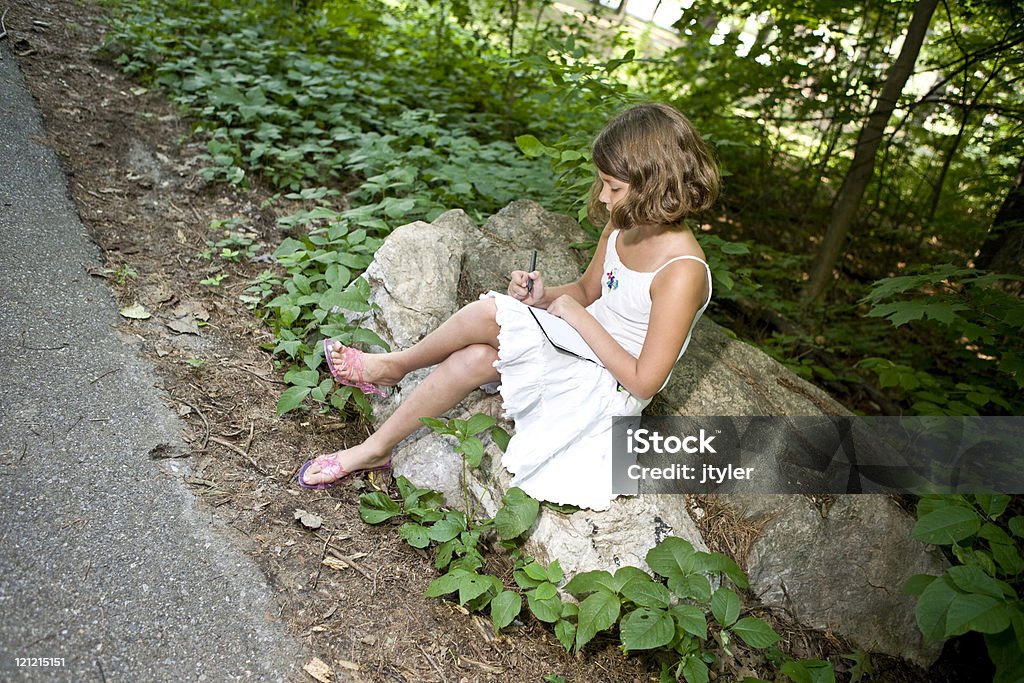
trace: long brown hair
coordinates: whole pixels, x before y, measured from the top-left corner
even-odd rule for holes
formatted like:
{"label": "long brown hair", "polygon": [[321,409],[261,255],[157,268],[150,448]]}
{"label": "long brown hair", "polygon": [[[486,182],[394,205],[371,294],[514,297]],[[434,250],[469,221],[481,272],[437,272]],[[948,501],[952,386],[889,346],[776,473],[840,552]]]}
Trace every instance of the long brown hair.
{"label": "long brown hair", "polygon": [[612,119],[595,139],[592,148],[592,159],[598,170],[629,185],[629,192],[614,208],[610,217],[605,206],[599,199],[602,183],[598,177],[591,188],[588,215],[592,223],[600,226],[610,218],[613,227],[625,229],[644,224],[678,225],[688,215],[710,208],[718,197],[720,182],[718,168],[707,146],[688,119],[674,108],[665,104],[649,103],[632,107]]}

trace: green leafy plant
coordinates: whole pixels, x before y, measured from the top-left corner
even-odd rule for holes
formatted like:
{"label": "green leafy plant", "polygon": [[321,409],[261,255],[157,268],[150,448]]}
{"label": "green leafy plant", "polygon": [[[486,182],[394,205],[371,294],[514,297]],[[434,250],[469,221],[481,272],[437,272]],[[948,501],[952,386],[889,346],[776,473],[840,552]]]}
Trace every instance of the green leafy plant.
{"label": "green leafy plant", "polygon": [[[533,527],[540,512],[540,503],[517,488],[508,489],[494,517],[475,521],[473,516],[446,508],[440,492],[414,487],[404,476],[396,479],[400,500],[396,501],[380,490],[360,496],[360,515],[366,523],[379,524],[398,517],[405,517],[398,534],[415,548],[435,547],[435,567],[443,573],[428,586],[427,597],[449,596],[468,609],[488,613],[497,632],[509,625],[527,608],[536,619],[550,625],[565,650],[581,652],[599,633],[616,629],[624,651],[657,650],[673,652],[677,663],[663,671],[663,680],[684,680],[690,683],[707,683],[712,665],[733,659],[737,641],[752,649],[772,648],[780,637],[764,620],[743,613],[740,595],[726,584],[742,590],[747,587],[747,578],[735,562],[723,554],[696,551],[688,541],[670,536],[647,553],[646,560],[654,574],[627,565],[613,573],[595,570],[577,575],[562,586],[565,576],[557,560],[546,566],[520,552],[520,538]],[[476,435],[495,426],[493,418],[476,414],[467,420],[423,419],[436,433],[454,437],[464,461],[480,464],[484,444]],[[795,681],[834,681],[829,662],[787,660],[781,671]],[[513,562],[513,588],[485,572],[487,547],[495,543],[504,547]]]}
{"label": "green leafy plant", "polygon": [[982,409],[989,411],[1002,409],[1012,415],[1020,405],[1019,399],[1011,403],[1007,398],[1016,394],[1024,383],[1024,301],[998,288],[997,284],[1021,278],[943,264],[919,268],[915,274],[888,278],[876,282],[861,302],[870,305],[867,316],[885,318],[897,327],[912,325],[944,329],[946,336],[958,339],[950,356],[958,361],[972,378],[985,377],[987,382],[957,382],[939,374],[939,368],[921,368],[919,363],[904,363],[873,358],[865,361],[865,366],[877,371],[883,386],[898,386],[915,397],[914,408],[921,414],[975,415]]}
{"label": "green leafy plant", "polygon": [[948,548],[957,562],[941,575],[915,575],[905,582],[903,592],[917,596],[915,614],[917,623],[927,642],[939,642],[973,631],[983,634],[989,655],[996,669],[995,683],[1011,683],[1019,680],[1019,664],[1024,658],[1024,602],[1020,597],[1024,564],[1021,551],[1024,534],[1024,515],[1009,515],[1011,496],[996,494],[922,496],[917,509],[918,519],[912,535],[920,541]]}

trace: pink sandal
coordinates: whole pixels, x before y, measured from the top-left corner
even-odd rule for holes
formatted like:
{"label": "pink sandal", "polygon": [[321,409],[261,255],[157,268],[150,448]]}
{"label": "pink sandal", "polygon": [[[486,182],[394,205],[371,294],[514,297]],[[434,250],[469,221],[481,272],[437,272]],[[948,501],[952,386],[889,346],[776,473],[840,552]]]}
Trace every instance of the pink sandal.
{"label": "pink sandal", "polygon": [[[298,483],[302,488],[322,490],[335,487],[347,478],[357,474],[391,469],[391,462],[379,466],[354,470],[349,473],[334,457],[338,454],[333,453],[328,455],[306,461],[300,469],[298,476]],[[320,460],[321,473],[334,477],[333,481],[314,484],[307,484],[304,479],[305,472],[316,460]]]}
{"label": "pink sandal", "polygon": [[[381,397],[385,397],[389,394],[383,389],[374,384],[362,381],[363,367],[363,352],[357,349],[345,346],[331,339],[325,339],[323,343],[324,353],[332,377],[342,385],[351,386],[358,389],[365,394],[371,394]],[[355,372],[356,381],[349,380],[339,375],[331,357],[331,350],[334,344],[339,344],[346,369]]]}

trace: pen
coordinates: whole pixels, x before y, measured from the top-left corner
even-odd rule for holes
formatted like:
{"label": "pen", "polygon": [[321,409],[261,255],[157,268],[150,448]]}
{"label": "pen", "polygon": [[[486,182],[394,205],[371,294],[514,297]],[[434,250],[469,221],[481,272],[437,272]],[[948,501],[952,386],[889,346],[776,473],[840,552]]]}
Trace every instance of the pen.
{"label": "pen", "polygon": [[[532,273],[536,269],[537,255],[537,251],[535,248],[532,252],[529,270],[528,273]],[[528,294],[532,294],[533,279],[528,277],[528,281],[526,287]]]}

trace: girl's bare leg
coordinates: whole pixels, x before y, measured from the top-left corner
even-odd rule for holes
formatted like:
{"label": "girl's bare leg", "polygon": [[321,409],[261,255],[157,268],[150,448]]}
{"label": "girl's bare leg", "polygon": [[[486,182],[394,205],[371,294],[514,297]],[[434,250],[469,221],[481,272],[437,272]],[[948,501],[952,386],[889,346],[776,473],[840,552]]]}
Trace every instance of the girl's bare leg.
{"label": "girl's bare leg", "polygon": [[483,384],[497,380],[499,375],[493,364],[498,357],[497,350],[488,343],[474,343],[451,352],[400,405],[392,415],[363,444],[318,458],[304,473],[304,482],[311,485],[331,481],[336,477],[321,471],[320,462],[326,460],[338,463],[347,472],[383,465],[389,461],[393,447],[421,426],[420,417],[437,417],[456,405],[472,391]]}
{"label": "girl's bare leg", "polygon": [[[496,305],[493,299],[488,298],[473,302],[463,307],[436,329],[407,350],[378,354],[364,354],[361,377],[355,376],[355,369],[345,367],[340,350],[332,350],[333,361],[339,373],[349,379],[387,386],[396,385],[408,372],[440,363],[457,351],[474,344],[486,344],[497,350],[497,336],[500,329],[496,322]],[[346,376],[346,369],[353,373]]]}
{"label": "girl's bare leg", "polygon": [[[308,485],[334,479],[329,473],[322,473],[318,461],[327,458],[340,464],[346,472],[377,466],[387,462],[394,446],[421,426],[420,417],[436,417],[455,406],[479,385],[498,380],[498,374],[492,365],[497,358],[497,335],[500,329],[495,320],[497,307],[492,299],[481,299],[462,308],[430,334],[407,350],[381,354],[364,354],[361,381],[384,385],[394,385],[410,371],[440,363],[373,435],[357,446],[318,458],[307,470],[303,478]],[[340,353],[333,351],[335,368],[344,373],[343,359]]]}

